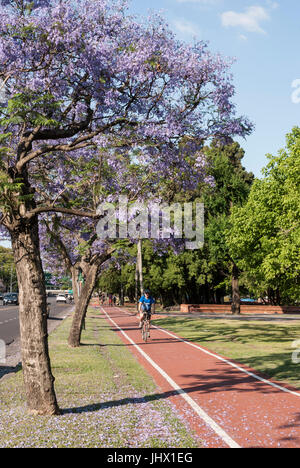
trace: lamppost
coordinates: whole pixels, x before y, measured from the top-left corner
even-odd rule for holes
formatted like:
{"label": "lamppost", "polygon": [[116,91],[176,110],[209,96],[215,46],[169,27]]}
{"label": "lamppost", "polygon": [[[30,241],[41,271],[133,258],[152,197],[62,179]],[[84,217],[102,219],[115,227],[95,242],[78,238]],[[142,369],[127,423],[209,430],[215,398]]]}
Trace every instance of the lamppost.
{"label": "lamppost", "polygon": [[136,272],[135,277],[136,285],[135,289],[136,293],[136,305],[138,311],[138,283],[139,281],[141,294],[142,296],[144,292],[143,279],[143,268],[142,247],[142,240],[141,237],[138,241],[137,248],[137,253]]}

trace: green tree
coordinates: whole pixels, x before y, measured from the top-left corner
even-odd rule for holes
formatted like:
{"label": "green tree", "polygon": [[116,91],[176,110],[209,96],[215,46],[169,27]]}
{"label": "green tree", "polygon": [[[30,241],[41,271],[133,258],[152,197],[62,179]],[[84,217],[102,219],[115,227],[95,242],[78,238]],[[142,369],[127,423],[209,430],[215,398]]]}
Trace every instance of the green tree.
{"label": "green tree", "polygon": [[186,282],[185,287],[185,297],[181,299],[192,303],[219,303],[227,293],[231,293],[234,299],[232,308],[234,313],[239,313],[239,271],[235,262],[229,251],[226,240],[227,232],[230,227],[230,214],[233,206],[241,206],[247,198],[254,178],[253,174],[246,171],[242,164],[242,160],[244,156],[244,151],[238,143],[231,141],[223,145],[218,141],[213,141],[212,145],[202,148],[210,164],[210,175],[214,180],[214,187],[203,184],[199,186],[197,191],[192,193],[186,198],[186,194],[179,194],[183,199],[194,200],[203,202],[205,207],[205,242],[202,250],[193,252],[186,252],[180,257],[184,264]]}
{"label": "green tree", "polygon": [[206,245],[205,254],[210,266],[211,279],[210,282],[210,288],[214,294],[216,302],[223,296],[226,291],[230,292],[232,297],[232,313],[236,314],[240,313],[240,289],[239,280],[240,272],[234,258],[228,248],[226,240],[230,229],[230,215],[231,211],[234,206],[240,206],[246,201],[254,178],[253,174],[246,171],[242,164],[242,160],[244,156],[244,151],[237,142],[232,142],[226,145],[222,146],[217,142],[213,142],[210,148],[205,148],[205,151],[211,164],[211,173],[215,181],[215,189],[211,191],[204,189],[203,198],[206,209],[207,216],[205,233],[206,239]]}
{"label": "green tree", "polygon": [[[186,250],[179,254],[174,253],[171,249],[164,253],[155,252],[152,241],[143,241],[143,272],[145,287],[150,288],[154,295],[159,298],[164,306],[169,306],[186,302],[191,303],[219,303],[227,293],[231,293],[233,284],[238,281],[239,271],[230,252],[226,241],[227,231],[230,226],[230,214],[233,206],[239,206],[246,201],[254,176],[242,166],[244,151],[237,142],[233,142],[223,145],[215,141],[209,147],[202,148],[210,164],[209,175],[215,179],[214,187],[204,184],[200,185],[196,191],[188,192],[170,193],[170,199],[177,202],[194,201],[204,202],[205,208],[205,242],[202,250],[192,251]],[[134,296],[134,283],[135,267],[129,264],[126,268],[126,278],[124,282],[126,294]],[[108,276],[104,274],[101,281],[108,280]]]}
{"label": "green tree", "polygon": [[15,292],[18,288],[16,273],[14,262],[13,253],[11,249],[0,246],[0,279],[2,283],[2,286],[5,291],[14,290]]}
{"label": "green tree", "polygon": [[269,162],[264,171],[264,179],[254,181],[247,203],[242,207],[234,209],[231,218],[232,228],[228,234],[228,245],[231,254],[240,268],[246,272],[246,281],[251,291],[263,298],[267,296],[270,302],[274,304],[288,304],[299,300],[300,284],[300,184],[300,128],[296,127],[287,136],[287,144],[285,149],[280,150],[277,156],[268,155]]}

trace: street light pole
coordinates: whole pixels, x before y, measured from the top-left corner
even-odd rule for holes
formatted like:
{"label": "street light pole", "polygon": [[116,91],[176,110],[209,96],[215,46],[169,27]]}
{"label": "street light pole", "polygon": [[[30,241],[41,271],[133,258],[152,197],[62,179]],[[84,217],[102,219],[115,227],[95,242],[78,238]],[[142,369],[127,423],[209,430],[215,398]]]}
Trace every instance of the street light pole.
{"label": "street light pole", "polygon": [[142,241],[143,240],[139,239],[137,245],[137,257],[136,261],[135,282],[135,289],[136,307],[138,312],[138,303],[139,305],[138,296],[138,284],[140,284],[140,292],[142,296],[144,293],[143,278],[143,274],[142,267],[143,269],[142,252]]}
{"label": "street light pole", "polygon": [[138,242],[138,256],[137,260],[138,266],[139,278],[141,294],[142,295],[144,294],[143,275],[143,268],[142,249],[142,239],[139,239]]}

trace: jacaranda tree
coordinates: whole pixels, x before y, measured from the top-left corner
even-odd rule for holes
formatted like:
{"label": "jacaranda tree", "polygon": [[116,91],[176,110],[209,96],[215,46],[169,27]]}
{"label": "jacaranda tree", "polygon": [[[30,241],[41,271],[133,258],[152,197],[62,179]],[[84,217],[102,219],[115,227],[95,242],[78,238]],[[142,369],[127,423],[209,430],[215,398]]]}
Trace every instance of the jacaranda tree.
{"label": "jacaranda tree", "polygon": [[[88,164],[79,158],[68,161],[68,166],[73,168],[68,175],[68,182],[66,186],[53,166],[48,166],[45,179],[44,170],[38,175],[39,191],[44,191],[43,185],[47,184],[48,173],[55,174],[56,185],[60,183],[65,199],[79,200],[92,211],[96,211],[100,203],[105,203],[109,201],[111,206],[116,206],[116,222],[120,222],[118,215],[118,203],[120,194],[124,196],[132,208],[135,202],[150,203],[171,195],[170,179],[179,191],[194,184],[192,180],[200,179],[208,182],[206,175],[208,169],[205,165],[200,168],[189,165],[189,172],[181,170],[179,178],[178,173],[179,166],[170,167],[167,182],[164,176],[165,172],[145,160],[140,164],[136,163],[140,152],[136,151],[134,155],[125,153],[119,149],[113,151],[90,151]],[[97,220],[66,215],[61,213],[43,214],[40,226],[40,236],[43,262],[48,271],[64,275],[67,271],[72,277],[75,305],[75,309],[68,341],[69,345],[73,347],[79,347],[82,327],[91,295],[95,287],[98,275],[114,251],[114,258],[122,256],[128,242],[122,240],[97,238]],[[80,290],[80,295],[77,294],[77,279],[79,274],[85,279]],[[136,242],[136,238],[128,237],[129,242]],[[79,175],[80,184],[75,181]],[[91,178],[91,169],[95,176]],[[164,244],[169,243],[165,239]],[[169,242],[173,243],[172,238]]]}
{"label": "jacaranda tree", "polygon": [[68,159],[80,157],[89,161],[90,148],[112,146],[138,148],[143,157],[151,160],[167,174],[169,166],[186,161],[186,154],[178,143],[184,141],[188,144],[200,145],[211,136],[222,138],[250,133],[251,125],[245,118],[237,117],[231,99],[234,93],[228,63],[219,56],[213,56],[204,42],[188,45],[178,42],[162,20],[156,16],[140,23],[126,13],[126,6],[123,1],[85,0],[48,1],[2,0],[0,16],[0,69],[1,105],[0,109],[1,141],[1,224],[11,237],[19,285],[22,362],[26,396],[29,410],[43,414],[59,414],[48,353],[45,286],[40,256],[38,229],[38,217],[44,213],[55,212],[94,218],[98,216],[78,201],[65,199],[62,187],[57,187],[50,172],[47,187],[40,192],[36,175],[50,160],[55,161],[56,170],[63,173]]}

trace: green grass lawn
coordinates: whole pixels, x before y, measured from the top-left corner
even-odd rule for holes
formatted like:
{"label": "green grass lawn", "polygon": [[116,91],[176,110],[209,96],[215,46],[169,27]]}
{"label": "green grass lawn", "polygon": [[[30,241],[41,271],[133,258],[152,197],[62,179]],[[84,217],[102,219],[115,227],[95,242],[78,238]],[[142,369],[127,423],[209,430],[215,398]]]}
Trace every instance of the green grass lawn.
{"label": "green grass lawn", "polygon": [[180,318],[171,317],[152,321],[153,323],[174,332],[180,336],[187,339],[223,356],[232,359],[263,373],[271,378],[288,383],[300,390],[300,364],[292,363],[292,354],[294,350],[291,346],[295,340],[300,340],[300,323],[282,322],[240,321],[222,320],[214,320],[184,317]]}
{"label": "green grass lawn", "polygon": [[0,381],[0,447],[159,447],[197,447],[200,443],[187,427],[183,419],[165,398],[152,379],[138,363],[136,359],[95,309],[90,309],[86,323],[86,329],[83,333],[81,347],[76,349],[68,348],[67,339],[71,319],[65,320],[62,324],[50,337],[49,342],[52,368],[55,379],[55,387],[59,405],[63,412],[62,416],[34,416],[27,413],[22,387],[22,372]]}

